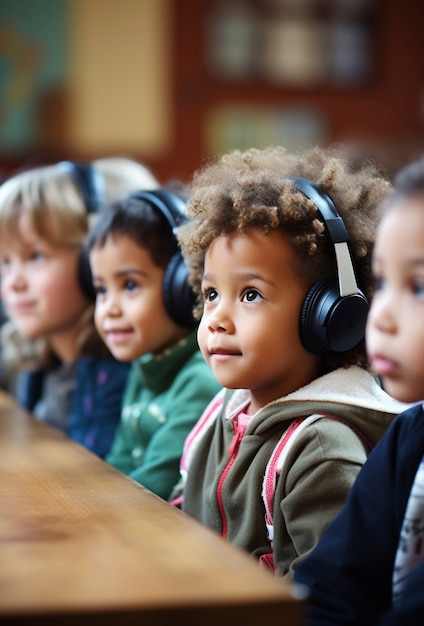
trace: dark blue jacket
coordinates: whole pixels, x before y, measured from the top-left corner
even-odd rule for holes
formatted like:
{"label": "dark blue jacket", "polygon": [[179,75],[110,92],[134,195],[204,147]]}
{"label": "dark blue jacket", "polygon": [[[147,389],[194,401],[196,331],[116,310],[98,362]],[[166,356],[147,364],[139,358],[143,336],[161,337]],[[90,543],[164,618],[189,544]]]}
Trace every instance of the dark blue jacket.
{"label": "dark blue jacket", "polygon": [[[72,395],[67,419],[65,433],[71,438],[80,443],[102,458],[108,453],[115,435],[115,431],[120,419],[122,399],[130,364],[117,361],[112,357],[102,358],[85,355],[79,358],[76,368],[75,390]],[[16,395],[17,402],[32,412],[37,402],[41,398],[43,391],[43,380],[45,372],[20,372]]]}
{"label": "dark blue jacket", "polygon": [[310,593],[305,624],[312,626],[346,625],[365,626],[371,625],[386,626],[424,624],[424,567],[418,567],[401,604],[394,610],[391,605],[393,565],[406,506],[417,469],[424,452],[424,413],[421,403],[399,415],[371,453],[359,474],[343,509],[323,534],[316,548],[295,571],[295,580],[308,586]]}

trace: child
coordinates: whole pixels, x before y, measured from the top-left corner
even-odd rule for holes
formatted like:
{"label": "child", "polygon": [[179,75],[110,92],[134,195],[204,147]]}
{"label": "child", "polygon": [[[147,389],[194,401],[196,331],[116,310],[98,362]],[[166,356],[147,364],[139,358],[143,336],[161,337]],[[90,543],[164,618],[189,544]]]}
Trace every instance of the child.
{"label": "child", "polygon": [[373,257],[375,291],[367,326],[367,347],[373,368],[390,394],[404,402],[418,403],[398,417],[370,456],[362,470],[343,510],[322,538],[316,549],[296,572],[296,578],[310,587],[310,605],[307,623],[313,625],[401,625],[424,624],[424,523],[423,488],[424,420],[423,404],[424,392],[424,158],[403,168],[395,178],[395,193],[384,205]]}
{"label": "child", "polygon": [[13,395],[40,420],[59,428],[103,458],[108,451],[119,419],[122,392],[128,371],[126,365],[116,361],[105,347],[94,327],[94,295],[88,263],[82,251],[91,216],[95,217],[104,202],[153,182],[153,177],[144,166],[125,158],[99,159],[96,166],[67,162],[30,169],[13,176],[0,187],[1,292],[3,304],[10,319],[2,329],[2,358]]}
{"label": "child", "polygon": [[114,356],[120,361],[132,363],[124,398],[121,422],[107,461],[166,500],[178,478],[180,458],[185,437],[219,386],[198,349],[193,312],[193,295],[187,280],[187,272],[175,235],[175,230],[185,219],[185,203],[174,191],[160,190],[136,193],[111,206],[99,219],[90,234],[87,243],[96,291],[95,323],[102,338]]}
{"label": "child", "polygon": [[[194,176],[189,213],[193,219],[180,233],[180,239],[196,290],[203,294],[203,311],[198,334],[200,348],[219,382],[230,391],[217,396],[187,439],[182,462],[183,510],[277,571],[279,575],[291,577],[295,567],[315,545],[325,527],[340,509],[370,449],[403,405],[389,398],[367,371],[363,337],[371,287],[369,266],[376,222],[375,209],[391,188],[371,165],[353,173],[345,163],[328,152],[317,149],[294,155],[277,148],[229,153]],[[290,434],[299,423],[284,451],[287,455],[274,490],[272,482],[264,484],[268,462],[283,433]],[[273,536],[268,537],[264,516],[264,499],[269,500],[273,510]],[[303,416],[313,416],[309,425],[296,419]],[[178,504],[178,487],[173,494],[173,503]],[[351,263],[355,266],[358,288]]]}

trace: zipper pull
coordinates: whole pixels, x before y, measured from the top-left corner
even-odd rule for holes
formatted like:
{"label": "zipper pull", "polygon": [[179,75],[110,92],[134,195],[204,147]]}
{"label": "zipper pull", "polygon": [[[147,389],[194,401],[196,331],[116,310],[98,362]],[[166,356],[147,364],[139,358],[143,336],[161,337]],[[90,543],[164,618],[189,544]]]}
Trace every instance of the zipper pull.
{"label": "zipper pull", "polygon": [[239,447],[242,439],[244,435],[246,428],[245,426],[240,427],[235,425],[236,431],[228,450],[228,454],[229,456],[233,456],[238,450]]}

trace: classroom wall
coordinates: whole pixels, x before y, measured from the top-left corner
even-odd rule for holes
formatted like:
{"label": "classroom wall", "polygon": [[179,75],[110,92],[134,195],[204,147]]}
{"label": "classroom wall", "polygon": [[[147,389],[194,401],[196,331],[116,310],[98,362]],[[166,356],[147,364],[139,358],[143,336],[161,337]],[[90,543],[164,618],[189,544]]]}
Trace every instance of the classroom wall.
{"label": "classroom wall", "polygon": [[[317,85],[305,86],[270,84],[260,80],[227,81],[212,73],[207,63],[205,46],[209,15],[221,0],[0,0],[0,176],[22,167],[63,158],[88,159],[111,154],[124,154],[144,161],[162,181],[171,178],[188,180],[197,167],[216,150],[224,149],[234,125],[228,124],[228,110],[236,121],[242,121],[243,108],[252,107],[257,118],[243,126],[248,130],[260,129],[261,119],[267,125],[272,116],[284,115],[287,108],[306,107],[322,121],[323,132],[318,137],[324,142],[346,142],[347,149],[363,148],[385,165],[394,169],[424,151],[424,39],[420,33],[424,18],[424,2],[417,0],[374,0],[375,66],[370,82],[351,87]],[[280,0],[255,0],[251,6],[268,8]],[[245,0],[222,0],[222,6],[250,4]],[[244,143],[259,136],[253,133],[242,138]]]}
{"label": "classroom wall", "polygon": [[0,0],[0,167],[6,171],[58,158],[89,158],[105,154],[141,155],[152,160],[160,160],[163,154],[170,149],[172,134],[170,109],[172,105],[170,92],[172,64],[170,0]]}
{"label": "classroom wall", "polygon": [[169,147],[171,133],[169,112],[170,102],[170,14],[167,0],[71,0],[69,7],[69,80],[70,114],[66,146],[70,151],[99,152],[114,150],[116,146],[124,147],[129,151],[146,152],[154,158]]}

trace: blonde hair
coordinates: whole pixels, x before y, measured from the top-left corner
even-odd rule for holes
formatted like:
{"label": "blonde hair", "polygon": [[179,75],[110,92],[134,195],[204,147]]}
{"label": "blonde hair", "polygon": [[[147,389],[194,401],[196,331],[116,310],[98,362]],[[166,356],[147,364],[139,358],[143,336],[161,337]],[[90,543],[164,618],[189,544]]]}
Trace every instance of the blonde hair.
{"label": "blonde hair", "polygon": [[129,193],[141,190],[151,190],[159,188],[160,184],[150,170],[144,165],[139,162],[127,157],[105,157],[93,161],[92,166],[99,170],[102,174],[105,182],[104,188],[105,200],[107,204],[111,203]]}
{"label": "blonde hair", "polygon": [[[36,234],[51,245],[81,249],[90,227],[90,222],[97,217],[88,213],[84,193],[71,168],[62,167],[60,163],[30,169],[19,173],[6,180],[0,187],[0,249],[2,243],[19,237],[19,223],[22,215],[28,217],[30,225]],[[96,160],[89,164],[100,176],[102,184],[102,204],[106,206],[127,194],[142,189],[151,189],[159,187],[159,183],[145,166],[131,159],[123,157],[109,157]],[[50,357],[47,341],[41,340],[31,341],[29,346],[26,339],[18,336],[11,320],[6,325],[3,336],[7,343],[2,357],[12,365],[35,367],[35,363],[45,365]],[[95,330],[93,317],[94,307],[91,303],[81,317],[81,330],[78,342],[82,352],[108,353],[106,348]]]}
{"label": "blonde hair", "polygon": [[[88,233],[90,219],[86,208],[84,194],[71,170],[55,164],[24,171],[6,180],[0,188],[0,242],[11,237],[16,238],[18,234],[19,217],[24,213],[29,217],[31,226],[38,235],[53,245],[80,246]],[[108,157],[93,161],[90,165],[101,174],[102,186],[102,204],[106,205],[119,199],[126,194],[139,190],[159,188],[159,183],[144,165],[125,157]]]}

